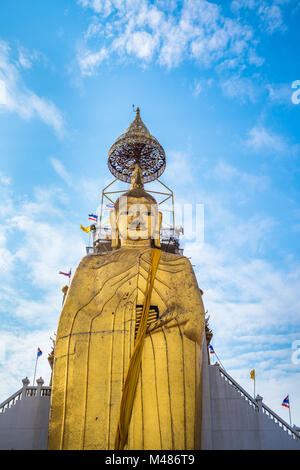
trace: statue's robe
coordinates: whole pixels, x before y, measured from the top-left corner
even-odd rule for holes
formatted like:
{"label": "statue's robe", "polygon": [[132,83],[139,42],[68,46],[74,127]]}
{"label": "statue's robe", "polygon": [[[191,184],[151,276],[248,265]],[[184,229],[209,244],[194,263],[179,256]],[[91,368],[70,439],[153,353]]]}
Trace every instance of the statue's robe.
{"label": "statue's robe", "polygon": [[[127,248],[123,247],[106,255],[93,254],[84,257],[77,269],[68,292],[60,318],[56,339],[49,433],[49,449],[113,449],[118,421],[123,387],[129,362],[134,346],[137,314],[144,302],[147,278],[150,267],[150,248]],[[152,294],[147,333],[143,349],[142,362],[125,449],[199,449],[201,425],[201,374],[202,342],[204,327],[204,310],[200,292],[192,267],[188,259],[178,255],[162,252]]]}

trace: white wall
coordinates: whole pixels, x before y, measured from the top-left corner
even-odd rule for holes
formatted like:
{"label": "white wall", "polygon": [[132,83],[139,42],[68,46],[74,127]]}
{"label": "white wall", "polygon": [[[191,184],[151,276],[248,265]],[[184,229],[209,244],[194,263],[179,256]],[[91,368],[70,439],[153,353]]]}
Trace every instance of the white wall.
{"label": "white wall", "polygon": [[203,378],[206,382],[203,389],[203,412],[202,419],[203,427],[202,444],[201,449],[230,450],[270,450],[274,449],[283,450],[290,450],[295,449],[300,450],[300,440],[295,440],[274,421],[261,411],[260,413],[244,399],[238,391],[221,376],[218,365],[207,365],[207,363],[203,365],[205,370]]}
{"label": "white wall", "polygon": [[17,401],[13,406],[0,415],[0,450],[42,450],[47,448],[49,414],[50,402],[50,396],[36,396],[32,397],[27,397]]}
{"label": "white wall", "polygon": [[[258,411],[246,401],[236,389],[222,377],[218,365],[208,365],[206,343],[203,348],[202,409],[202,428],[201,449],[206,450],[248,450],[266,450],[270,449],[287,450],[295,449],[300,450],[300,440],[293,440],[290,435],[264,413]],[[11,408],[6,409],[4,413],[0,413],[0,450],[7,450],[12,449],[19,450],[40,450],[47,449],[48,427],[50,403],[50,396],[41,396],[39,388],[36,395],[25,397],[26,386],[22,397]]]}

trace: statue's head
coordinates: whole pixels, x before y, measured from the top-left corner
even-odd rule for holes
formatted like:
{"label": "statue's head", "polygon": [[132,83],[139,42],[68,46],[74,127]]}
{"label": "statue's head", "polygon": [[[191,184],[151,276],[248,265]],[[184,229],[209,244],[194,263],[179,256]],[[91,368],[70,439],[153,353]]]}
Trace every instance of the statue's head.
{"label": "statue's head", "polygon": [[123,246],[129,240],[132,245],[132,241],[153,240],[154,246],[160,247],[160,230],[162,218],[162,214],[158,210],[158,205],[155,199],[148,193],[144,189],[142,173],[140,168],[137,163],[132,178],[131,189],[117,199],[114,210],[110,213],[110,220],[112,231],[112,247],[119,247],[119,240]]}

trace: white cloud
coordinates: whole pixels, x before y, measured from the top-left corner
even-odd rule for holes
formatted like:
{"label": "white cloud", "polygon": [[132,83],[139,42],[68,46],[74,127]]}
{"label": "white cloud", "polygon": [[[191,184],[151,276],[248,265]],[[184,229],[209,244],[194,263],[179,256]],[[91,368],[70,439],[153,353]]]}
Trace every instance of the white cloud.
{"label": "white cloud", "polygon": [[229,196],[233,196],[239,200],[239,203],[243,203],[258,192],[265,191],[269,185],[269,179],[267,176],[259,174],[254,174],[240,170],[233,166],[221,160],[219,160],[213,170],[205,172],[205,177],[209,179],[213,177],[217,180],[218,183],[225,183],[231,188],[230,191],[226,191]]}
{"label": "white cloud", "polygon": [[18,59],[20,66],[21,66],[26,69],[30,69],[32,66],[33,62],[40,59],[41,55],[40,53],[34,50],[33,52],[32,52],[25,48],[21,46],[18,49]]}
{"label": "white cloud", "polygon": [[1,315],[0,348],[0,357],[1,401],[21,387],[21,379],[28,375],[32,381],[37,346],[43,350],[43,356],[39,361],[38,372],[49,384],[50,372],[47,356],[51,349],[50,335],[56,330],[62,303],[62,288],[66,279],[58,274],[59,270],[66,270],[72,267],[73,273],[84,252],[84,243],[78,225],[72,222],[73,212],[68,208],[66,196],[58,188],[46,189],[36,188],[31,199],[24,195],[15,195],[13,184],[7,176],[0,174],[0,279],[0,311]]}
{"label": "white cloud", "polygon": [[88,28],[87,32],[85,33],[84,38],[88,40],[89,39],[94,37],[101,33],[102,27],[102,25],[98,23],[94,22],[96,23],[91,23]]}
{"label": "white cloud", "polygon": [[0,105],[6,105],[7,101],[7,97],[6,88],[5,82],[2,80],[0,80]]}
{"label": "white cloud", "polygon": [[267,129],[262,125],[258,125],[253,127],[248,133],[248,138],[246,141],[246,145],[250,147],[256,151],[268,151],[274,153],[280,153],[278,154],[286,153],[287,155],[294,154],[297,150],[297,146],[289,146],[285,138],[282,136],[271,131]]}
{"label": "white cloud", "polygon": [[51,351],[52,343],[49,336],[54,336],[53,333],[46,329],[38,329],[28,332],[16,327],[17,328],[2,330],[0,333],[0,342],[2,346],[1,350],[0,367],[1,393],[0,403],[22,387],[22,379],[27,376],[32,384],[35,366],[37,348],[40,347],[43,353],[38,361],[36,378],[43,377],[45,385],[49,385],[51,370],[47,358],[48,355]]}
{"label": "white cloud", "polygon": [[[10,283],[12,279],[3,275],[4,268],[12,274],[17,282],[23,279],[30,286],[39,289],[39,296],[44,288],[47,292],[47,296],[53,299],[57,298],[56,293],[61,281],[58,275],[58,270],[77,266],[80,254],[84,252],[83,240],[77,228],[70,220],[71,212],[66,209],[64,196],[59,189],[35,189],[33,200],[17,197],[12,193],[7,196],[6,200],[2,200],[0,206],[0,213],[7,215],[1,218],[0,229],[0,248],[3,262],[1,291],[11,287]],[[14,314],[27,311],[22,306],[32,302],[32,306],[40,301],[27,299],[13,286],[14,294],[8,303],[14,302]],[[27,312],[27,316],[35,316],[38,312],[30,308]],[[11,233],[13,233],[15,242],[11,247]],[[65,211],[68,211],[68,223],[66,222]],[[2,206],[8,207],[7,212]],[[5,310],[3,303],[0,308]]]}
{"label": "white cloud", "polygon": [[93,9],[96,13],[99,13],[104,10],[106,6],[109,7],[111,3],[109,0],[104,1],[104,2],[100,0],[78,0],[78,4],[80,4],[84,7],[89,7]]}
{"label": "white cloud", "polygon": [[[10,59],[9,55],[10,51],[8,44],[2,41],[0,44],[0,111],[12,112],[16,113],[24,119],[28,120],[37,117],[51,127],[59,137],[63,137],[65,130],[65,122],[61,112],[51,101],[40,97],[26,87],[23,82],[19,69]],[[29,67],[29,61],[27,61],[26,66]],[[25,63],[23,59],[23,67]]]}
{"label": "white cloud", "polygon": [[137,58],[142,59],[149,60],[152,58],[154,50],[156,46],[157,42],[155,38],[151,35],[145,31],[137,31],[132,34],[127,42],[126,47],[128,54],[134,54]]}
{"label": "white cloud", "polygon": [[88,50],[80,50],[77,55],[77,58],[82,75],[88,76],[92,75],[100,64],[108,57],[108,53],[106,48],[102,47],[98,52],[92,52]]}
{"label": "white cloud", "polygon": [[[243,184],[232,179],[230,186],[232,194],[219,188],[219,184],[215,184],[214,196],[210,197],[206,194],[197,194],[197,201],[201,201],[205,206],[205,240],[213,248],[209,253],[213,256],[217,255],[215,249],[227,254],[228,259],[239,257],[255,257],[259,255],[263,257],[268,247],[268,241],[270,234],[278,224],[278,221],[269,216],[262,215],[258,213],[248,215],[246,219],[242,219],[236,216],[234,212],[229,208],[232,206],[232,196],[235,202],[238,198]],[[243,198],[249,198],[254,189],[244,183],[244,191]],[[195,194],[192,200],[195,200]]]}
{"label": "white cloud", "polygon": [[50,161],[54,169],[59,176],[69,185],[71,185],[71,176],[67,170],[66,170],[61,161],[51,156]]}
{"label": "white cloud", "polygon": [[279,30],[283,31],[285,27],[283,20],[282,10],[277,0],[269,1],[269,2],[262,0],[233,0],[231,3],[231,8],[234,13],[241,14],[242,9],[247,9],[255,12],[255,13],[260,20],[265,31],[269,34],[271,34],[275,31]]}
{"label": "white cloud", "polygon": [[[214,64],[226,59],[236,59],[237,64],[243,61],[258,65],[260,60],[256,54],[252,28],[246,25],[242,25],[237,21],[223,15],[220,6],[214,3],[203,0],[186,0],[178,6],[175,16],[174,11],[174,4],[159,2],[151,3],[147,0],[137,1],[111,1],[101,2],[89,0],[79,0],[80,6],[92,8],[97,15],[97,20],[91,23],[85,36],[86,40],[98,35],[102,37],[103,42],[100,51],[104,48],[109,55],[116,51],[121,57],[133,56],[143,63],[153,60],[169,68],[176,66],[185,59],[195,60],[207,66]],[[82,54],[79,54],[78,60],[82,74],[86,74],[82,62]],[[103,60],[99,60],[89,74],[93,73]],[[252,53],[251,58],[248,57],[250,49]]]}
{"label": "white cloud", "polygon": [[[222,363],[233,377],[247,390],[252,392],[249,373],[252,368],[256,368],[257,382],[257,392],[263,395],[265,403],[282,416],[280,404],[287,390],[297,395],[299,387],[299,367],[291,362],[293,340],[300,338],[299,310],[300,306],[298,293],[300,288],[299,280],[300,266],[296,265],[289,269],[279,268],[260,258],[250,257],[245,246],[242,257],[236,256],[235,243],[236,232],[232,226],[232,245],[226,247],[220,238],[218,245],[213,246],[207,243],[200,250],[196,243],[186,244],[185,255],[192,257],[191,262],[196,265],[196,272],[199,285],[204,291],[204,305],[210,315],[210,325],[214,334],[212,343]],[[295,411],[295,422],[299,422],[300,406]]]}
{"label": "white cloud", "polygon": [[8,249],[0,247],[0,266],[1,278],[3,275],[6,276],[12,271],[14,258],[10,251]]}
{"label": "white cloud", "polygon": [[5,186],[9,186],[10,185],[12,181],[11,178],[7,177],[7,176],[2,174],[1,172],[0,175],[0,184]]}
{"label": "white cloud", "polygon": [[[282,331],[289,331],[292,324],[296,335],[300,328],[298,313],[300,305],[297,293],[300,287],[298,275],[300,270],[298,265],[289,271],[282,269],[275,268],[269,263],[260,259],[233,256],[235,241],[235,231],[232,227],[233,240],[231,247],[224,247],[221,238],[217,248],[206,243],[201,251],[196,244],[187,244],[185,248],[185,256],[192,256],[192,262],[196,265],[196,269],[199,285],[204,291],[204,298],[205,306],[211,314],[211,320],[215,334],[215,340],[219,343],[224,355],[231,357],[234,350],[232,339],[242,335],[246,350],[251,350],[254,346],[251,339],[252,335],[263,336],[263,341],[268,349],[269,334],[271,334],[271,344],[275,343],[274,334],[283,335]],[[245,343],[248,335],[250,340]]]}
{"label": "white cloud", "polygon": [[63,297],[61,289],[66,282],[66,278],[58,274],[58,270],[67,271],[71,266],[73,274],[80,260],[85,254],[84,238],[77,222],[73,220],[74,213],[65,194],[58,188],[34,188],[32,197],[15,193],[13,182],[4,174],[0,172],[0,312],[1,318],[0,341],[0,359],[1,401],[23,386],[20,380],[27,375],[32,382],[37,346],[43,350],[43,356],[39,359],[37,375],[42,376],[49,384],[50,372],[47,356],[51,349],[50,337],[57,328]]}
{"label": "white cloud", "polygon": [[175,179],[178,179],[178,175],[180,175],[180,184],[186,185],[193,180],[192,175],[192,168],[189,161],[190,160],[190,156],[188,152],[183,152],[170,150],[166,153],[169,157],[169,161],[164,174],[164,179],[168,184],[172,185]]}
{"label": "white cloud", "polygon": [[283,22],[282,13],[278,5],[272,4],[274,5],[269,5],[265,3],[264,3],[259,6],[257,13],[258,15],[262,20],[266,26],[267,30],[268,33],[272,34],[274,31],[278,30],[282,30],[284,27]]}
{"label": "white cloud", "polygon": [[292,105],[291,96],[292,96],[291,89],[291,84],[289,83],[277,83],[266,84],[268,95],[269,102],[272,104],[279,104]]}
{"label": "white cloud", "polygon": [[260,93],[260,91],[258,87],[252,79],[244,77],[238,76],[233,76],[223,81],[221,81],[220,85],[224,96],[225,96],[231,99],[237,99],[243,103],[247,101],[256,102]]}
{"label": "white cloud", "polygon": [[262,65],[265,61],[265,59],[259,56],[253,47],[249,49],[248,57],[249,63],[254,65],[258,67]]}
{"label": "white cloud", "polygon": [[[208,196],[202,189],[193,187],[193,174],[190,180],[192,191],[191,199],[204,202],[205,206],[205,242],[202,247],[196,242],[186,242],[184,246],[184,255],[190,257],[197,276],[199,287],[204,290],[204,305],[210,315],[210,325],[214,334],[212,343],[223,364],[234,379],[251,393],[249,371],[254,367],[259,378],[259,393],[263,395],[266,403],[282,416],[278,395],[282,401],[281,394],[286,392],[286,387],[295,394],[299,387],[299,367],[291,362],[292,341],[300,338],[300,325],[298,312],[300,307],[298,292],[300,288],[299,280],[300,266],[296,260],[274,264],[266,255],[273,233],[280,230],[281,221],[262,214],[251,214],[245,219],[231,210],[229,203],[232,195],[220,188],[220,184],[228,184],[231,193],[238,193],[241,188],[248,195],[267,188],[269,181],[262,175],[250,174],[220,160],[214,169],[205,172],[204,176],[212,181],[214,192],[213,196]],[[294,413],[300,417],[300,406]],[[187,192],[184,197],[190,198]]]}
{"label": "white cloud", "polygon": [[206,94],[207,90],[213,86],[214,80],[213,78],[205,79],[207,78],[195,78],[193,84],[193,95],[197,97],[198,96],[201,94]]}

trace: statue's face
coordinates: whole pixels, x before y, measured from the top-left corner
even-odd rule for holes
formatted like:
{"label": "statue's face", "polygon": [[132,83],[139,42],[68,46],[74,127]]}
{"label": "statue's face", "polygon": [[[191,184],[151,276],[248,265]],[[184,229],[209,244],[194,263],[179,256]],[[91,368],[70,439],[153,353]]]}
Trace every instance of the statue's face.
{"label": "statue's face", "polygon": [[140,240],[146,240],[154,237],[156,226],[157,228],[158,214],[157,204],[152,204],[145,198],[120,197],[119,208],[117,216],[117,223],[119,231],[119,235],[121,239]]}

